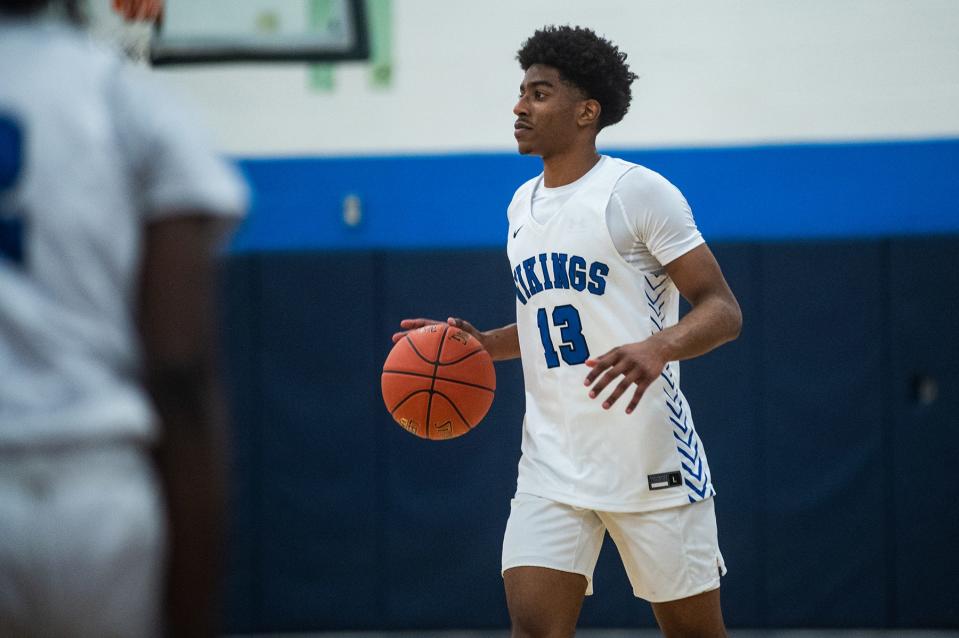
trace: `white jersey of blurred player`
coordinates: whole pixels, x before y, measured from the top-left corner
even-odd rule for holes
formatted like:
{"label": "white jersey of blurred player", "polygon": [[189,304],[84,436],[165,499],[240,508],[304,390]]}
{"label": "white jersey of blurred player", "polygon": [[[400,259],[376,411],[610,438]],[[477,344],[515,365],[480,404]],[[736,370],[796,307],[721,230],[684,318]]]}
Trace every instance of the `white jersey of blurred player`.
{"label": "white jersey of blurred player", "polygon": [[0,18],[0,440],[0,635],[150,635],[159,629],[158,603],[164,540],[161,502],[146,450],[156,433],[155,415],[138,379],[140,365],[135,314],[143,226],[163,212],[199,210],[233,216],[244,212],[246,193],[235,172],[212,152],[202,133],[149,77],[71,26],[49,20]]}

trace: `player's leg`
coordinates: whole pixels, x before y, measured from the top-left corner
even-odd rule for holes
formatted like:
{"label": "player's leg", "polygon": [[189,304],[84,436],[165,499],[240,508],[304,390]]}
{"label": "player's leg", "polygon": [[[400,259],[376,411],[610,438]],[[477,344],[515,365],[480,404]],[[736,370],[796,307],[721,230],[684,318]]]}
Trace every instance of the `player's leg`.
{"label": "player's leg", "polygon": [[513,638],[566,638],[574,635],[576,624],[587,588],[587,578],[581,574],[540,567],[516,567],[506,570],[503,574]]}
{"label": "player's leg", "polygon": [[697,503],[643,513],[599,513],[617,547],[636,595],[651,602],[660,627],[666,637],[722,637],[726,635],[719,600],[720,577],[727,571],[718,545],[713,498]]}
{"label": "player's leg", "polygon": [[654,614],[665,638],[726,638],[726,633],[720,603],[720,589],[713,590],[682,599],[668,602],[652,603]]}
{"label": "player's leg", "polygon": [[605,534],[605,528],[596,513],[527,494],[518,494],[512,501],[503,546],[503,575],[514,638],[565,638],[573,635],[584,596],[592,592],[592,575]]}

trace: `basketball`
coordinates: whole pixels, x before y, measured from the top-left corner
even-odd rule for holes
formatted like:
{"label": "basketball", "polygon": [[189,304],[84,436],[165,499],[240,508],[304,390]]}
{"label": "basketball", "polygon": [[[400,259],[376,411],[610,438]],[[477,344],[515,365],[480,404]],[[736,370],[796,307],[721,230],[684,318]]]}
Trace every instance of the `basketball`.
{"label": "basketball", "polygon": [[490,356],[477,340],[468,333],[448,324],[432,324],[409,332],[395,344],[385,362],[381,380],[382,393],[387,409],[396,422],[409,432],[419,437],[433,440],[454,438],[467,433],[484,418],[493,400],[495,391],[495,370]]}

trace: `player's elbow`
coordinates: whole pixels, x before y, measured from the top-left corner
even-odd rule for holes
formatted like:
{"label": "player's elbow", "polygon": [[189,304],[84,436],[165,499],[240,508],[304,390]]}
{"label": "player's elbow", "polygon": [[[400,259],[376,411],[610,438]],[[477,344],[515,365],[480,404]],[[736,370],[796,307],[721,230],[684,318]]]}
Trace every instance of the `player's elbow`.
{"label": "player's elbow", "polygon": [[743,317],[741,309],[735,297],[730,297],[726,304],[727,328],[727,340],[732,341],[738,338],[741,334],[743,322]]}

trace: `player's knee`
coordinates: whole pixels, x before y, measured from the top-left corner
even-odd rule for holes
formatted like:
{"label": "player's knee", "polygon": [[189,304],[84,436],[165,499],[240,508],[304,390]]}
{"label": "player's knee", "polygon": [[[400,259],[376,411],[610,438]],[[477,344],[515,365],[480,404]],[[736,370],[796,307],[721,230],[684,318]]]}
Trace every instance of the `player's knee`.
{"label": "player's knee", "polygon": [[547,616],[541,615],[538,617],[512,617],[512,627],[511,638],[570,638],[574,635],[575,627],[570,627],[563,623],[558,623]]}
{"label": "player's knee", "polygon": [[722,622],[704,621],[700,619],[680,619],[676,618],[669,622],[660,622],[660,626],[662,633],[665,638],[728,638]]}
{"label": "player's knee", "polygon": [[680,628],[667,631],[663,629],[663,634],[665,638],[728,638],[725,630],[721,628],[711,628],[707,629],[701,628]]}
{"label": "player's knee", "polygon": [[575,634],[576,615],[568,613],[554,606],[535,604],[529,604],[530,601],[518,601],[514,599],[510,601],[509,607],[512,629],[512,638],[570,638]]}

